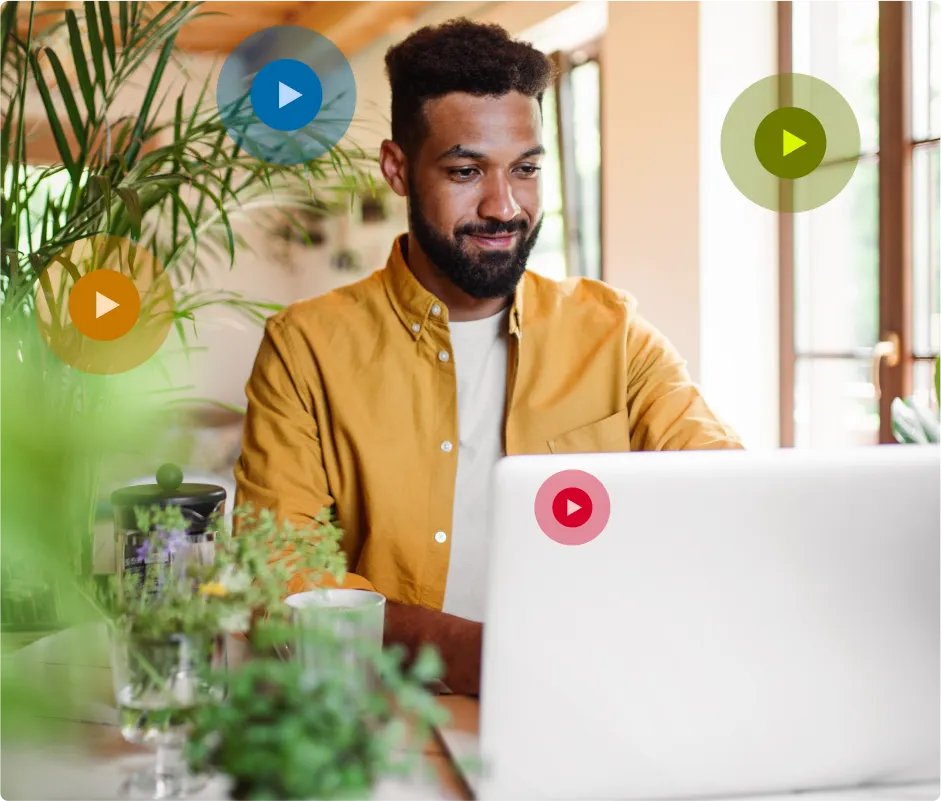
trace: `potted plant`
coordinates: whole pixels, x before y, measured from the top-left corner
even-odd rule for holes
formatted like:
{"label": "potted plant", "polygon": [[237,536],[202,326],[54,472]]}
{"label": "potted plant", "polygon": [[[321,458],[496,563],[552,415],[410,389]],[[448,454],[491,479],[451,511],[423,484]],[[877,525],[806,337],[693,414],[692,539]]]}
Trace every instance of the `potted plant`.
{"label": "potted plant", "polygon": [[[316,528],[303,530],[277,520],[271,512],[253,513],[248,507],[237,510],[240,523],[238,536],[232,536],[218,516],[209,524],[213,532],[209,555],[187,535],[188,523],[179,506],[136,508],[137,530],[147,534],[139,548],[143,570],[113,577],[95,592],[95,601],[111,631],[111,664],[122,735],[132,743],[157,743],[157,756],[153,768],[133,775],[127,789],[149,798],[164,798],[191,791],[203,780],[184,771],[180,751],[199,708],[218,697],[219,687],[213,672],[225,665],[224,634],[251,634],[262,616],[273,626],[285,624],[289,611],[281,602],[281,589],[295,570],[306,570],[316,582],[328,575],[342,579],[346,563],[339,545],[341,531],[324,515]],[[270,554],[287,552],[287,557],[273,560]]]}
{"label": "potted plant", "polygon": [[[175,295],[174,322],[184,348],[189,347],[189,327],[199,309],[216,303],[234,308],[258,324],[277,306],[199,284],[208,262],[223,256],[231,266],[244,244],[236,222],[250,216],[253,226],[272,228],[298,211],[337,209],[355,189],[367,183],[366,169],[373,160],[356,147],[338,146],[320,159],[296,166],[266,165],[246,155],[230,140],[216,108],[210,83],[176,80],[187,61],[175,44],[178,31],[202,11],[199,3],[100,2],[40,11],[36,3],[8,2],[0,12],[4,115],[0,133],[2,184],[0,235],[0,325],[3,339],[4,437],[4,564],[11,554],[21,558],[30,583],[3,580],[4,609],[8,590],[16,585],[18,609],[50,610],[56,616],[71,606],[60,597],[75,574],[87,578],[92,572],[93,530],[103,466],[116,449],[101,423],[130,411],[143,418],[143,406],[175,389],[173,377],[154,370],[150,388],[139,372],[126,383],[121,376],[90,376],[60,362],[40,338],[34,296],[55,256],[74,243],[101,234],[129,239],[153,254],[169,276]],[[59,157],[53,165],[30,165],[28,158],[36,132],[49,133]],[[63,429],[77,444],[48,459],[40,441],[43,430]],[[115,114],[115,99],[129,83],[142,87],[137,106]],[[8,401],[23,412],[24,439],[15,439],[22,421],[7,416]],[[51,601],[30,602],[23,593],[43,594],[50,589],[59,594]],[[137,457],[147,454],[145,438],[135,435],[122,440],[137,445]],[[57,518],[37,524],[38,509]],[[36,627],[56,621],[31,621]]]}
{"label": "potted plant", "polygon": [[442,675],[441,664],[435,650],[424,650],[406,671],[402,667],[402,652],[393,648],[370,657],[379,679],[378,686],[337,671],[313,678],[301,662],[269,659],[251,661],[225,678],[226,698],[205,705],[195,717],[195,726],[186,750],[189,767],[198,772],[218,771],[227,777],[230,799],[299,799],[324,801],[370,798],[379,780],[396,775],[408,775],[419,756],[402,750],[411,735],[413,744],[422,742],[430,735],[430,727],[445,721],[447,714],[424,687]]}

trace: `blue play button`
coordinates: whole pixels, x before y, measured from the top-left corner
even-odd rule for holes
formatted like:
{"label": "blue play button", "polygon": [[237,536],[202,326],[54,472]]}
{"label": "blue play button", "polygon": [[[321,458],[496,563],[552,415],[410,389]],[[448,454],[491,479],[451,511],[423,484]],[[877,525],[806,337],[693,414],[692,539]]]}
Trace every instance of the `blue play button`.
{"label": "blue play button", "polygon": [[251,84],[250,95],[252,107],[259,120],[271,128],[281,131],[295,131],[309,124],[321,108],[323,97],[322,85],[316,73],[307,65],[297,60],[285,58],[270,62],[259,71]]}
{"label": "blue play button", "polygon": [[222,66],[216,86],[216,100],[220,118],[230,138],[251,156],[274,165],[296,165],[311,162],[327,154],[347,133],[356,109],[356,80],[348,60],[335,44],[317,32],[300,26],[280,25],[261,29],[249,35],[230,52]]}

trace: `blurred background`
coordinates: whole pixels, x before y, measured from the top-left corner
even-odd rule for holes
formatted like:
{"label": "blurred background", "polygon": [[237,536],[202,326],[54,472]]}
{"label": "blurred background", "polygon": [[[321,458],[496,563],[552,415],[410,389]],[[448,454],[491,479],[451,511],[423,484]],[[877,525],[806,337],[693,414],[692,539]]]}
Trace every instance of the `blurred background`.
{"label": "blurred background", "polygon": [[[407,228],[404,201],[386,190],[372,159],[389,131],[389,92],[382,61],[387,48],[418,28],[460,16],[497,24],[551,55],[560,71],[544,103],[546,220],[529,268],[554,278],[578,275],[603,280],[636,296],[641,312],[674,341],[715,409],[737,429],[748,447],[862,445],[893,441],[890,402],[911,396],[937,409],[932,389],[941,323],[939,144],[941,109],[941,9],[938,2],[585,2],[209,2],[187,15],[175,3],[132,3],[177,45],[173,57],[162,66],[156,48],[110,98],[105,113],[116,127],[145,104],[153,118],[140,152],[173,147],[176,117],[208,85],[204,103],[214,107],[215,78],[227,54],[244,38],[266,26],[288,24],[310,27],[333,39],[350,61],[357,81],[357,111],[341,150],[358,155],[348,202],[298,209],[291,218],[261,226],[250,205],[231,211],[232,248],[210,241],[200,250],[200,268],[174,285],[179,297],[224,292],[230,302],[192,303],[186,342],[173,332],[158,359],[171,385],[163,397],[189,400],[183,412],[136,472],[144,482],[164,457],[180,459],[189,480],[205,479],[233,489],[232,470],[239,451],[246,382],[261,338],[264,315],[294,301],[326,292],[384,267],[393,237]],[[739,93],[764,76],[791,70],[828,81],[852,104],[863,138],[855,176],[838,197],[817,210],[794,216],[756,207],[736,190],[721,164],[720,134],[724,116]],[[62,144],[74,141],[60,91],[47,102],[33,83],[26,82],[21,160],[37,189],[32,195],[37,219],[74,188],[73,175],[62,167]],[[76,10],[79,36],[87,37],[80,3],[36,3],[32,30],[60,55],[70,48],[63,12]],[[38,62],[52,84],[80,82],[83,66],[66,59],[61,74]],[[30,4],[20,3],[13,26],[24,37]],[[148,81],[157,69],[165,71],[156,103]],[[98,515],[105,543],[113,537],[107,509]],[[92,36],[85,70],[99,69]],[[107,566],[114,558],[95,547],[94,562]]]}

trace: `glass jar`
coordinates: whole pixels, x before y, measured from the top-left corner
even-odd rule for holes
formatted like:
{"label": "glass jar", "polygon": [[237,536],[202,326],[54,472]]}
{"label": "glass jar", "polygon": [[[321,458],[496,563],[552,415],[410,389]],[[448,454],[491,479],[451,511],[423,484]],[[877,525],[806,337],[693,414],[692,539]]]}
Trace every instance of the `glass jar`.
{"label": "glass jar", "polygon": [[[215,484],[182,483],[183,471],[172,465],[165,465],[157,472],[157,483],[126,486],[111,494],[115,528],[115,571],[120,582],[132,575],[136,581],[143,582],[151,565],[163,566],[170,562],[210,564],[214,557],[214,531],[208,526],[215,515],[222,516],[225,510],[226,492],[224,488]],[[146,544],[152,532],[139,530],[136,511],[137,507],[156,507],[164,508],[171,506],[179,507],[186,523],[183,541],[176,550],[150,552]],[[165,571],[161,570],[158,575],[164,575]]]}

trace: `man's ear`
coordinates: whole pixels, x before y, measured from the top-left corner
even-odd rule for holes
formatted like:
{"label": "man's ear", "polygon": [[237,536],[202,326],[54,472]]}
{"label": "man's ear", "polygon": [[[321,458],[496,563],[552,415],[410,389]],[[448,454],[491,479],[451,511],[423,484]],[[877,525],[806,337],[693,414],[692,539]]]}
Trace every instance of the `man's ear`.
{"label": "man's ear", "polygon": [[389,185],[396,194],[402,197],[406,197],[408,192],[407,173],[407,158],[401,147],[391,140],[384,140],[381,145],[379,157],[379,163],[382,174]]}

